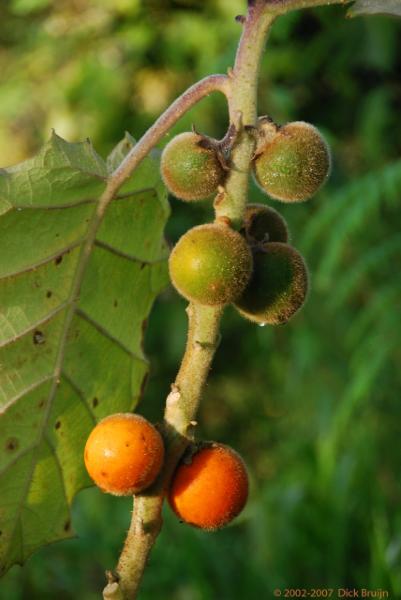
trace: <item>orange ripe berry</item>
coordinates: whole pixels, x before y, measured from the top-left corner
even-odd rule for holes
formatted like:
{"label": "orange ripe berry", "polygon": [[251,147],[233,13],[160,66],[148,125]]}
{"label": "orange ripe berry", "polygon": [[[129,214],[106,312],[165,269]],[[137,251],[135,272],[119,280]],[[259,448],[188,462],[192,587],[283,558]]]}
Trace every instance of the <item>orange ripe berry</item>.
{"label": "orange ripe berry", "polygon": [[245,465],[241,457],[231,448],[222,444],[213,443],[209,445],[203,445],[192,457],[189,465],[184,462],[179,465],[173,477],[169,493],[169,501],[172,508],[179,518],[187,523],[206,530],[215,530],[223,527],[242,511],[246,503],[248,495],[248,477]]}
{"label": "orange ripe berry", "polygon": [[85,465],[90,476],[96,484],[102,491],[116,495],[130,495],[140,492],[153,483],[161,468],[164,458],[164,445],[161,435],[153,425],[140,415],[128,413],[119,413],[109,416],[100,421],[91,432],[86,443],[84,454]]}

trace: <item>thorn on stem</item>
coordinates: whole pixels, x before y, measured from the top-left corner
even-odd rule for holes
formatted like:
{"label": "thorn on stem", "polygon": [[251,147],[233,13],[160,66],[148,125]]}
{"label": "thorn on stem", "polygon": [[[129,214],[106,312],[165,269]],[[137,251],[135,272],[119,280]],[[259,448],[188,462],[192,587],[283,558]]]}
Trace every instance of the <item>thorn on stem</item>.
{"label": "thorn on stem", "polygon": [[119,582],[119,575],[111,570],[106,570],[105,574],[107,582],[110,584]]}
{"label": "thorn on stem", "polygon": [[166,403],[166,407],[171,408],[177,404],[179,402],[181,398],[181,394],[178,387],[174,384],[172,384],[171,388],[172,390],[168,396],[167,395]]}
{"label": "thorn on stem", "polygon": [[219,188],[219,191],[214,200],[214,201],[213,205],[215,209],[219,207],[221,203],[225,200],[226,196],[226,192],[224,188],[221,191]]}

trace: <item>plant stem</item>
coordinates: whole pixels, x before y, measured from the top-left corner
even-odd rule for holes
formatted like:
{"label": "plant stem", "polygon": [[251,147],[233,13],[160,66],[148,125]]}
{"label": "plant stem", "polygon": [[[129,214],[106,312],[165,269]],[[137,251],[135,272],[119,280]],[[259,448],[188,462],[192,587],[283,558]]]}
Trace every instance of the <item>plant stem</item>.
{"label": "plant stem", "polygon": [[331,5],[336,4],[341,4],[343,5],[348,4],[354,0],[266,0],[266,6],[270,13],[275,15],[284,14],[293,10],[300,9]]}
{"label": "plant stem", "polygon": [[231,90],[230,79],[225,75],[218,74],[211,75],[201,80],[186,90],[180,97],[176,99],[162,115],[157,120],[130,151],[122,162],[111,175],[106,192],[108,197],[113,197],[116,192],[150,151],[162,138],[165,134],[184,114],[204,97],[213,92],[219,91],[224,94],[229,102]]}
{"label": "plant stem", "polygon": [[[203,389],[218,343],[220,321],[223,309],[191,303],[188,308],[189,327],[186,349],[176,380],[167,398],[163,426],[166,451],[165,463],[161,474],[153,486],[144,493],[136,496],[131,524],[119,562],[114,580],[105,588],[104,597],[110,600],[132,600],[136,597],[150,551],[162,527],[162,505],[170,480],[178,461],[193,437],[193,432],[196,425],[196,416]],[[228,81],[221,82],[229,102],[230,119],[232,123],[238,123],[240,113],[243,123],[255,126],[257,117],[257,100],[256,95],[259,66],[268,31],[274,18],[266,12],[265,0],[255,0],[250,6],[238,50],[234,68]],[[224,198],[216,207],[216,217],[229,218],[234,224],[239,224],[246,203],[249,167],[255,144],[254,138],[246,129],[240,128],[233,154],[233,167],[228,178]],[[131,168],[142,154],[142,149],[136,156],[134,147],[127,159]],[[154,139],[151,129],[141,140],[146,149],[146,139]]]}
{"label": "plant stem", "polygon": [[186,348],[178,375],[166,402],[164,426],[164,435],[166,452],[165,467],[155,484],[145,492],[135,497],[133,514],[130,527],[118,565],[115,579],[108,584],[103,593],[105,599],[109,600],[132,599],[136,597],[150,551],[160,531],[162,524],[161,514],[163,501],[172,474],[179,459],[192,438],[197,410],[202,392],[219,339],[219,326],[222,308],[197,305],[189,305],[188,310],[189,330]]}
{"label": "plant stem", "polygon": [[232,167],[225,184],[225,191],[219,195],[215,208],[217,217],[228,217],[234,227],[238,227],[242,221],[244,208],[247,201],[249,174],[251,161],[255,148],[255,137],[253,133],[257,123],[257,87],[260,65],[268,33],[275,17],[266,10],[266,4],[264,0],[254,1],[250,7],[244,25],[243,32],[238,49],[234,68],[231,74],[232,78],[232,94],[229,101],[230,115],[230,121],[239,129],[235,146],[231,155]]}

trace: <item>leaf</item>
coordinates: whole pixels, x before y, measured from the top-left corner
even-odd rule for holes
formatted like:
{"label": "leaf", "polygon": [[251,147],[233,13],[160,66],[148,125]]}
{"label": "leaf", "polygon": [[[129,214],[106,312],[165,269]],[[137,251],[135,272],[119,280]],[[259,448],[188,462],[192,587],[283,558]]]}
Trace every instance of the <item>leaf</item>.
{"label": "leaf", "polygon": [[133,145],[133,139],[128,135],[111,154],[106,163],[96,154],[89,141],[70,145],[55,134],[36,157],[15,167],[0,170],[0,362],[0,567],[3,572],[14,563],[23,563],[32,552],[44,544],[71,536],[70,505],[77,491],[90,484],[83,462],[83,445],[96,420],[114,412],[132,410],[140,396],[148,370],[148,364],[142,348],[143,329],[155,297],[167,283],[166,252],[163,231],[169,212],[165,191],[159,177],[158,163],[153,156],[145,159],[118,197],[110,204],[92,245],[86,267],[83,246],[91,234],[98,201],[106,185],[109,170],[114,169]]}
{"label": "leaf", "polygon": [[378,14],[396,16],[401,17],[401,0],[357,0],[347,14],[347,16],[353,17],[357,16],[366,15]]}

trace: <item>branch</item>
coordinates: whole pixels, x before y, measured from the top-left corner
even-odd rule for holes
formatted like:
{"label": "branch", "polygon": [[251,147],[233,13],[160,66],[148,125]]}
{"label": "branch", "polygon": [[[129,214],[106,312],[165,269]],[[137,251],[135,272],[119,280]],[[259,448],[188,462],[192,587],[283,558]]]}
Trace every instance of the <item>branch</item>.
{"label": "branch", "polygon": [[[196,423],[196,416],[204,385],[218,344],[219,326],[223,308],[190,304],[188,308],[189,326],[186,350],[175,382],[167,399],[163,426],[166,449],[166,458],[162,473],[154,485],[144,493],[135,497],[133,514],[130,527],[114,580],[105,588],[104,595],[109,600],[131,600],[136,597],[150,551],[162,526],[162,504],[172,475],[179,459],[192,439]],[[227,95],[232,122],[240,112],[246,123],[257,124],[256,92],[258,73],[267,33],[274,18],[264,12],[264,0],[256,0],[249,9],[234,68],[229,79],[218,75],[207,79],[190,89],[204,93],[210,88],[216,89],[216,84]],[[249,167],[254,148],[254,140],[244,128],[239,134],[233,154],[233,167],[228,178],[227,188],[231,194],[224,193],[224,197],[229,200],[216,207],[216,217],[233,219],[233,215],[241,216],[246,203]],[[182,97],[159,120],[133,149],[113,176],[117,182],[138,163],[182,111]],[[187,104],[193,103],[190,94],[187,98]]]}
{"label": "branch", "polygon": [[[132,521],[114,578],[104,590],[104,598],[111,600],[131,600],[136,597],[150,551],[162,526],[162,505],[171,477],[180,458],[193,437],[197,412],[203,389],[218,343],[220,322],[223,308],[190,304],[188,308],[189,326],[186,350],[175,382],[167,399],[163,426],[166,450],[166,459],[162,472],[154,485],[144,493],[135,497]],[[183,114],[182,108],[193,105],[193,95],[206,94],[211,90],[218,89],[226,94],[229,103],[230,119],[238,134],[232,156],[232,168],[223,194],[219,194],[220,202],[216,208],[216,218],[228,219],[235,224],[239,223],[246,203],[249,171],[255,140],[240,123],[256,125],[257,116],[256,95],[258,74],[267,34],[274,18],[265,12],[265,0],[255,0],[250,4],[237,54],[234,68],[229,77],[213,76],[194,86],[168,109],[133,149],[113,175],[113,185],[119,184],[160,139],[165,131]],[[112,186],[109,194],[115,193]]]}
{"label": "branch", "polygon": [[231,87],[229,78],[225,75],[210,75],[192,86],[171,104],[169,108],[161,115],[153,125],[134,146],[122,162],[112,174],[109,179],[107,194],[113,196],[123,183],[127,180],[134,170],[139,164],[162,138],[165,134],[184,114],[204,97],[213,92],[220,91],[229,101]]}
{"label": "branch", "polygon": [[247,201],[250,166],[255,147],[255,139],[251,132],[257,124],[257,87],[261,60],[269,31],[275,18],[266,8],[265,0],[255,0],[250,6],[247,17],[243,22],[244,27],[236,57],[235,65],[232,74],[233,82],[231,99],[229,100],[230,120],[239,131],[235,146],[231,155],[231,170],[224,187],[224,192],[219,195],[215,207],[217,217],[228,217],[234,226],[239,226],[242,221],[243,213]]}
{"label": "branch", "polygon": [[265,5],[266,9],[269,13],[273,15],[277,15],[284,14],[293,10],[300,9],[310,8],[314,7],[331,5],[336,4],[346,5],[354,0],[266,0]]}
{"label": "branch", "polygon": [[116,575],[105,588],[103,595],[105,600],[123,600],[135,598],[143,575],[149,553],[160,531],[162,524],[161,510],[165,494],[177,463],[187,446],[193,438],[194,422],[202,392],[218,344],[220,320],[223,308],[197,305],[188,305],[189,330],[187,344],[181,367],[166,403],[164,426],[166,453],[165,463],[161,475],[150,489],[134,498],[134,509],[130,527],[118,565]]}

